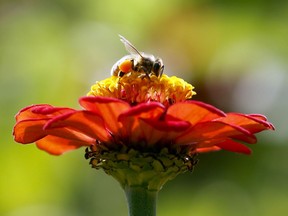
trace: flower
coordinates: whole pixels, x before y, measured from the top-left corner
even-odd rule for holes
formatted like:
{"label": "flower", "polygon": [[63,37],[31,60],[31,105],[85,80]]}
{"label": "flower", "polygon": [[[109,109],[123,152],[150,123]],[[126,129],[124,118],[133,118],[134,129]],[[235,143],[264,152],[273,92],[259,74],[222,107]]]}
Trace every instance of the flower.
{"label": "flower", "polygon": [[[190,99],[195,93],[192,86],[181,79],[164,75],[160,78],[153,75],[148,78],[139,76],[135,71],[121,78],[114,76],[93,85],[87,96],[79,98],[79,102],[83,109],[79,110],[42,104],[30,106],[21,110],[16,116],[16,124],[14,128],[14,137],[16,142],[26,144],[36,142],[37,147],[51,154],[58,155],[83,146],[90,147],[86,152],[85,157],[91,159],[92,168],[102,168],[109,174],[114,176],[123,186],[128,183],[134,185],[141,185],[147,183],[147,187],[157,190],[167,181],[180,173],[192,169],[196,162],[194,158],[195,154],[223,149],[228,151],[246,154],[250,154],[251,150],[243,143],[254,144],[257,140],[254,134],[261,131],[274,128],[263,115],[255,114],[226,113],[208,104]],[[134,176],[142,172],[147,168],[146,177],[139,180]],[[160,172],[162,176],[161,183],[157,182],[153,176],[159,177]],[[152,170],[157,171],[152,175],[148,174]],[[127,177],[128,172],[131,176]]]}
{"label": "flower", "polygon": [[24,144],[36,142],[38,147],[52,154],[57,155],[82,146],[96,145],[100,143],[111,149],[124,145],[135,148],[151,149],[167,147],[172,149],[181,147],[189,149],[189,152],[201,152],[224,149],[230,151],[248,154],[252,153],[249,148],[235,140],[251,143],[256,143],[257,139],[254,134],[267,129],[273,129],[273,125],[262,115],[256,114],[247,115],[238,113],[225,113],[217,108],[199,101],[189,100],[195,93],[192,86],[177,78],[163,75],[161,79],[155,76],[150,79],[139,78],[134,72],[127,80],[113,76],[106,80],[96,83],[86,97],[80,98],[79,102],[84,110],[75,110],[70,108],[56,107],[47,104],[33,105],[22,109],[16,116],[16,124],[14,128],[15,141]]}

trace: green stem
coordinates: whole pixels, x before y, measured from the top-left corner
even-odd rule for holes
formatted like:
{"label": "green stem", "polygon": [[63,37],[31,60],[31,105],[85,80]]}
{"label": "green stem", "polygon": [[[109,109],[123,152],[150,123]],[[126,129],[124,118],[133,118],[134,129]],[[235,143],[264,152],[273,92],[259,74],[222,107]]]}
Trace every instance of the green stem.
{"label": "green stem", "polygon": [[156,216],[156,203],[157,199],[158,191],[152,190],[154,191],[149,191],[147,188],[138,186],[139,187],[132,187],[126,186],[125,188],[125,192],[128,204],[129,214],[129,216]]}

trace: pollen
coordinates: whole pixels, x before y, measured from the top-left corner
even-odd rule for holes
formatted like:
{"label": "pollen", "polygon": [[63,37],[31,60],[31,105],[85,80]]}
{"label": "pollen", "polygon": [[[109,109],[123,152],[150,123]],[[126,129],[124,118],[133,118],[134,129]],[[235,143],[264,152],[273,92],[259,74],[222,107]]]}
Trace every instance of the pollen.
{"label": "pollen", "polygon": [[132,64],[131,60],[126,60],[120,64],[119,67],[120,71],[124,72],[125,73],[129,72],[129,70],[130,72],[132,68]]}
{"label": "pollen", "polygon": [[191,97],[197,93],[193,91],[194,87],[190,84],[179,78],[175,76],[170,77],[166,75],[162,75],[160,78],[154,75],[147,75],[139,72],[129,72],[131,73],[126,73],[123,77],[113,76],[101,81],[96,82],[91,88],[90,93],[89,91],[88,96],[96,96],[111,97],[123,100],[133,105],[141,103],[146,102],[154,101],[159,102],[166,106],[168,106],[177,102],[184,101],[193,98]]}

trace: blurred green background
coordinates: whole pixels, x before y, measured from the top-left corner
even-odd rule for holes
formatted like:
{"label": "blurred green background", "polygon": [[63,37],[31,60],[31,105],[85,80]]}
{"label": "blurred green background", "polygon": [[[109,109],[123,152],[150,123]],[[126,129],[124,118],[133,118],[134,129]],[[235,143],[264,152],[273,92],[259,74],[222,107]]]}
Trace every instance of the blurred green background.
{"label": "blurred green background", "polygon": [[116,181],[101,171],[92,170],[84,158],[84,149],[69,153],[59,157],[51,156],[32,145],[23,146],[15,143],[11,134],[14,122],[14,116],[21,108],[32,104],[45,103],[78,108],[77,98],[87,93],[94,82],[108,77],[113,63],[127,53],[116,34],[121,34],[130,40],[139,50],[161,56],[165,64],[165,74],[180,76],[195,86],[198,94],[193,98],[210,103],[228,112],[233,111],[248,113],[263,113],[276,126],[277,131],[260,133],[258,144],[251,146],[254,152],[252,156],[244,156],[227,152],[210,153],[199,156],[200,161],[194,172],[182,175],[165,185],[159,196],[158,216],[182,215],[193,216],[226,216],[284,215],[288,213],[288,145],[287,116],[288,104],[288,1],[260,0],[229,1],[225,0],[161,0],[107,0],[103,1],[91,0],[86,1],[62,0],[1,0],[0,5],[0,137],[1,142],[0,161],[1,166],[0,189],[0,215],[11,216],[49,215],[58,216],[93,216],[128,215],[124,194]]}

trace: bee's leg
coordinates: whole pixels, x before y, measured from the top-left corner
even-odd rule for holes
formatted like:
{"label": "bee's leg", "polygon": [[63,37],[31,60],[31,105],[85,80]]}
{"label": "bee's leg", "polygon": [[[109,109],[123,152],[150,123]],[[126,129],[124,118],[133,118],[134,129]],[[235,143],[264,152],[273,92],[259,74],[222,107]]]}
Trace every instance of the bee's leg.
{"label": "bee's leg", "polygon": [[[137,77],[144,79],[146,76],[147,78],[147,75],[143,73],[144,74],[141,74]],[[150,77],[149,76],[149,78],[150,78]]]}
{"label": "bee's leg", "polygon": [[150,76],[148,71],[146,70],[145,69],[143,66],[141,66],[138,71],[138,72],[142,71],[146,74],[141,74],[140,77],[143,78],[148,77],[146,78],[150,79]]}
{"label": "bee's leg", "polygon": [[131,59],[132,67],[131,67],[133,71],[137,71],[137,68],[134,63],[134,59]]}
{"label": "bee's leg", "polygon": [[161,77],[163,74],[164,69],[164,65],[163,65],[160,70],[159,75],[158,73],[158,77]]}
{"label": "bee's leg", "polygon": [[150,81],[150,77],[148,72],[146,70],[145,72],[146,76]]}

